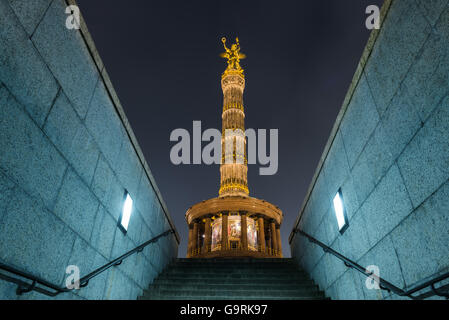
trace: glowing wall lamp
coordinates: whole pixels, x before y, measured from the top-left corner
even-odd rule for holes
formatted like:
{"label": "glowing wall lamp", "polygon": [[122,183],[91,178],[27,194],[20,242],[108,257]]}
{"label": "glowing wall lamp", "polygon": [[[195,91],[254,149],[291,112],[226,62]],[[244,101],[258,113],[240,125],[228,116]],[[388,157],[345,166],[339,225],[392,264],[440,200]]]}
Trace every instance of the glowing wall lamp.
{"label": "glowing wall lamp", "polygon": [[128,192],[125,189],[124,203],[121,214],[119,219],[119,223],[118,225],[121,230],[126,234],[132,212],[133,205],[133,201]]}
{"label": "glowing wall lamp", "polygon": [[346,212],[344,205],[341,189],[339,189],[333,200],[334,210],[335,212],[340,233],[343,234],[345,230],[346,230],[348,226],[348,222]]}

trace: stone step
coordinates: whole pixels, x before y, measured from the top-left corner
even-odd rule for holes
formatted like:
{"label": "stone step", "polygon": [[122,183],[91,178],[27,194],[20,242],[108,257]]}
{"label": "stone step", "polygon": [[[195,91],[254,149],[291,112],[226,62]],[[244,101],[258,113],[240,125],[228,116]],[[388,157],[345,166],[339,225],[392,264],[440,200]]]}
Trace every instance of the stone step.
{"label": "stone step", "polygon": [[195,268],[203,269],[207,269],[211,268],[218,269],[250,269],[248,268],[260,269],[264,268],[271,269],[297,269],[297,266],[292,264],[259,264],[261,265],[253,264],[214,264],[210,263],[206,264],[201,264],[173,263],[168,266],[171,268],[180,268],[197,269]]}
{"label": "stone step", "polygon": [[291,270],[285,271],[281,270],[275,271],[277,270],[266,270],[260,269],[250,270],[252,269],[245,270],[239,269],[241,270],[220,270],[206,269],[202,270],[196,269],[191,270],[181,269],[166,269],[160,274],[201,274],[210,275],[208,274],[221,275],[229,274],[236,275],[247,275],[251,274],[266,275],[274,274],[283,276],[284,275],[296,274],[303,276],[307,276],[307,274],[303,272],[295,272],[295,270]]}
{"label": "stone step", "polygon": [[221,290],[247,290],[248,292],[254,290],[268,290],[272,291],[279,290],[283,290],[287,291],[294,290],[310,290],[308,291],[318,290],[317,286],[311,282],[306,284],[301,284],[299,285],[295,283],[291,284],[268,284],[264,283],[252,284],[251,283],[245,284],[222,284],[218,285],[214,284],[196,284],[176,283],[170,282],[162,283],[159,281],[150,286],[150,290],[166,290],[170,289],[183,290],[217,290],[218,287]]}
{"label": "stone step", "polygon": [[218,279],[212,278],[205,280],[192,279],[180,278],[173,278],[167,279],[159,278],[154,281],[153,285],[154,284],[158,284],[162,285],[166,284],[181,283],[184,285],[199,285],[203,284],[218,285],[250,285],[256,283],[262,285],[277,285],[281,286],[288,285],[305,285],[314,284],[313,280],[307,279],[302,280],[282,279],[275,278],[273,279],[265,279],[258,281],[254,281],[254,279]]}
{"label": "stone step", "polygon": [[264,278],[272,276],[275,276],[279,278],[288,278],[292,276],[304,278],[308,278],[307,274],[301,273],[289,272],[257,271],[249,272],[251,271],[243,272],[239,271],[231,272],[233,271],[225,272],[203,271],[192,271],[192,272],[176,270],[170,270],[161,273],[160,276],[166,276],[164,275],[172,276],[181,277],[185,275],[192,276],[200,276],[208,278],[209,277],[236,277],[243,278],[247,277],[250,278],[259,277]]}
{"label": "stone step", "polygon": [[177,259],[161,273],[140,299],[169,300],[290,300],[325,299],[324,295],[304,271],[298,267],[291,259]]}
{"label": "stone step", "polygon": [[169,297],[189,297],[189,299],[199,299],[203,297],[207,297],[226,296],[238,299],[244,298],[249,296],[258,297],[261,299],[272,296],[285,298],[286,297],[322,297],[324,296],[315,290],[300,289],[294,290],[235,290],[237,289],[229,290],[218,289],[212,290],[185,290],[178,288],[174,289],[169,289],[159,290],[156,292],[151,292],[145,291],[144,296],[150,296],[155,295]]}
{"label": "stone step", "polygon": [[253,281],[276,280],[276,279],[287,280],[308,280],[309,278],[303,275],[291,274],[278,275],[278,274],[243,274],[207,274],[177,273],[164,273],[157,278],[164,279],[200,279],[206,280],[219,279],[221,280],[226,279],[247,279]]}
{"label": "stone step", "polygon": [[212,260],[204,261],[179,261],[175,260],[172,262],[173,264],[184,265],[194,265],[198,266],[205,265],[260,265],[274,265],[272,266],[281,265],[296,265],[296,262],[292,261],[281,261],[282,259],[278,261],[264,261],[260,259],[259,260],[261,261],[234,261],[230,260],[226,261],[210,261]]}
{"label": "stone step", "polygon": [[172,261],[171,265],[172,264],[180,265],[185,266],[191,265],[196,266],[212,265],[219,266],[234,265],[247,266],[296,266],[296,262],[242,262],[235,261],[215,262],[211,261],[205,262],[186,262]]}
{"label": "stone step", "polygon": [[282,277],[287,276],[294,274],[294,275],[303,277],[308,278],[308,274],[301,272],[295,272],[294,270],[287,272],[278,271],[272,270],[225,270],[221,271],[217,270],[185,270],[173,269],[169,269],[164,271],[159,275],[179,275],[179,276],[191,274],[192,275],[196,275],[201,274],[207,276],[214,275],[219,277],[228,275],[233,276],[247,276],[251,277],[256,276],[263,276],[261,277],[267,276],[274,275]]}
{"label": "stone step", "polygon": [[186,265],[175,264],[168,266],[168,269],[172,269],[195,270],[218,270],[222,271],[231,270],[270,270],[297,271],[297,268],[294,266],[282,266],[284,265],[276,266],[267,266],[263,265],[259,266],[254,265],[254,266],[248,265],[250,266],[240,265],[224,265],[220,266],[212,265],[200,265],[202,266]]}
{"label": "stone step", "polygon": [[277,263],[281,264],[288,263],[293,263],[296,261],[291,258],[178,258],[173,260],[176,262],[183,263],[210,263],[208,262],[217,263],[251,263],[255,264],[268,263]]}
{"label": "stone step", "polygon": [[259,301],[270,300],[328,300],[324,295],[302,296],[291,296],[287,297],[269,296],[259,297],[261,296],[253,296],[249,295],[241,298],[225,296],[221,296],[217,295],[218,296],[204,297],[197,297],[193,299],[191,296],[178,296],[174,297],[170,296],[154,295],[146,295],[138,298],[138,300],[220,300],[218,301],[227,300],[255,300]]}

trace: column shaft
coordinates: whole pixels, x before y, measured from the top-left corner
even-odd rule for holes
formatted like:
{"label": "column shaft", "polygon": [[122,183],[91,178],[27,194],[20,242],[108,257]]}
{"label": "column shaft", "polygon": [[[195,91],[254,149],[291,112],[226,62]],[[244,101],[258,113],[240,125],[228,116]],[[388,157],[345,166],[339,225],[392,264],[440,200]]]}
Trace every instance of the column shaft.
{"label": "column shaft", "polygon": [[272,247],[271,234],[269,226],[269,223],[270,222],[266,221],[265,222],[267,226],[266,232],[267,236],[267,238],[266,245],[268,250],[267,250],[270,254],[271,252]]}
{"label": "column shaft", "polygon": [[262,252],[265,252],[265,238],[264,225],[264,221],[263,217],[259,217],[258,220],[259,236],[258,240],[260,249]]}
{"label": "column shaft", "polygon": [[246,213],[242,213],[241,216],[241,241],[242,249],[244,250],[248,250],[247,225],[247,217]]}
{"label": "column shaft", "polygon": [[192,249],[193,233],[193,228],[190,224],[189,226],[189,229],[188,242],[187,257],[190,257],[192,254]]}
{"label": "column shaft", "polygon": [[277,245],[279,253],[278,252],[279,256],[282,256],[282,244],[280,232],[280,227],[278,224],[276,227],[276,231]]}
{"label": "column shaft", "polygon": [[198,244],[198,222],[194,222],[193,226],[192,239],[192,251],[194,255],[197,254]]}
{"label": "column shaft", "polygon": [[205,223],[205,238],[203,248],[203,252],[209,252],[211,249],[211,220],[210,218],[206,218]]}
{"label": "column shaft", "polygon": [[222,239],[221,250],[227,250],[228,248],[228,215],[227,213],[223,213],[222,216]]}
{"label": "column shaft", "polygon": [[273,255],[277,250],[277,240],[275,226],[275,224],[272,220],[272,222],[270,222],[270,231],[271,245],[273,252],[274,250]]}

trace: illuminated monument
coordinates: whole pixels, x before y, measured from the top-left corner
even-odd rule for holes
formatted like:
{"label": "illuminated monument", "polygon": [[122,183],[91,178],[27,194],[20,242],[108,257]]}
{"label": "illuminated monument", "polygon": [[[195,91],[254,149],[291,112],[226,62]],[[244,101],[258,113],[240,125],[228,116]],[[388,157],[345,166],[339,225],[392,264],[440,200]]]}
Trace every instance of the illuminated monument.
{"label": "illuminated monument", "polygon": [[196,258],[229,257],[282,257],[280,227],[283,218],[281,209],[270,203],[249,196],[247,176],[246,137],[245,139],[243,96],[245,81],[244,71],[240,65],[240,60],[246,57],[241,53],[238,38],[231,48],[226,47],[226,38],[221,38],[226,51],[220,56],[227,59],[228,65],[221,78],[221,84],[224,97],[222,119],[222,159],[220,169],[220,182],[219,197],[200,202],[190,207],[186,213],[186,218],[189,228],[189,239],[187,253],[187,257]]}

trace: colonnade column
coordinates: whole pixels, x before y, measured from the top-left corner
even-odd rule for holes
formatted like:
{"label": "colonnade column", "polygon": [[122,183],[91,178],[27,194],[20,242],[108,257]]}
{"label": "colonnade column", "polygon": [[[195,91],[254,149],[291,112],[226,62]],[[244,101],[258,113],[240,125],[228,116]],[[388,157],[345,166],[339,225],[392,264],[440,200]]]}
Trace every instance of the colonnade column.
{"label": "colonnade column", "polygon": [[188,244],[187,255],[188,257],[192,255],[192,245],[193,233],[193,229],[192,225],[189,225],[189,231],[188,240]]}
{"label": "colonnade column", "polygon": [[244,250],[248,250],[248,246],[247,229],[247,218],[246,211],[241,211],[240,215],[241,217],[241,239],[242,249]]}
{"label": "colonnade column", "polygon": [[258,240],[260,249],[262,252],[265,252],[265,238],[264,225],[264,221],[263,217],[259,217],[258,220],[259,236]]}
{"label": "colonnade column", "polygon": [[274,252],[278,251],[277,250],[277,241],[275,225],[274,221],[271,221],[270,224],[270,230],[271,246]]}
{"label": "colonnade column", "polygon": [[280,225],[276,225],[276,232],[277,244],[279,255],[282,256],[282,245],[280,233]]}
{"label": "colonnade column", "polygon": [[212,218],[208,217],[205,220],[205,236],[204,241],[203,252],[209,252],[211,249],[211,219]]}
{"label": "colonnade column", "polygon": [[193,254],[197,253],[196,251],[198,248],[198,223],[196,220],[193,224],[192,241],[192,251],[195,253]]}
{"label": "colonnade column", "polygon": [[222,237],[221,250],[225,250],[228,249],[228,212],[223,212],[222,215]]}

